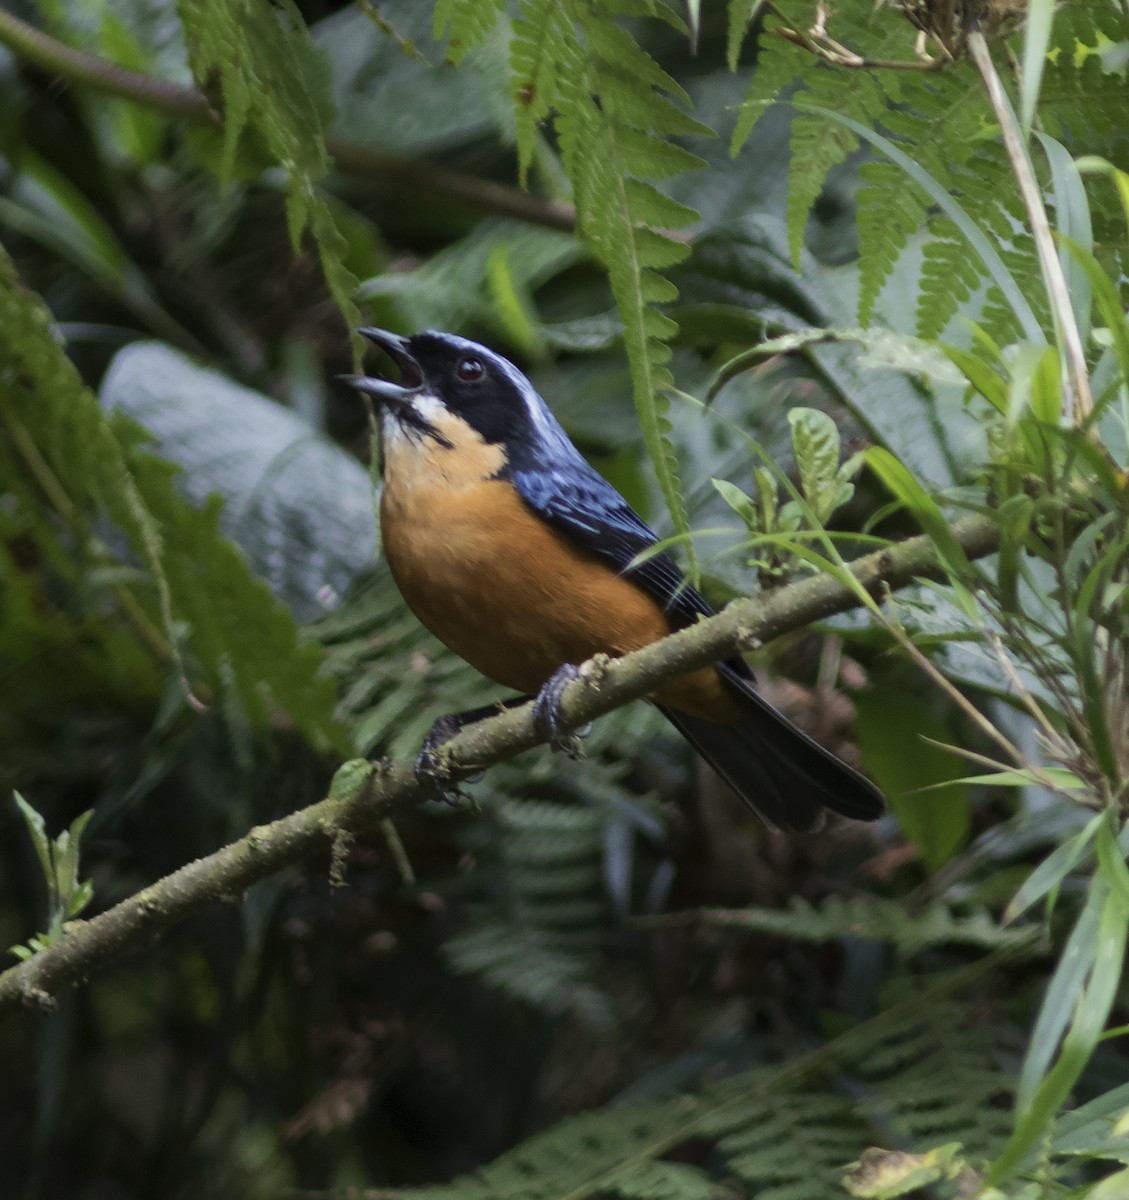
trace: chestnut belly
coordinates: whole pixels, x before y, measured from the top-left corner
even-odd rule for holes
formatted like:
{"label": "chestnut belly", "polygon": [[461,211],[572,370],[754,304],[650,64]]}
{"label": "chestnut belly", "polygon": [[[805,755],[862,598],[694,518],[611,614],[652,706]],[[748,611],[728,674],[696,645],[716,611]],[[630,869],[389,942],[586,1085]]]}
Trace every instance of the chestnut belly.
{"label": "chestnut belly", "polygon": [[[384,493],[380,509],[385,555],[399,589],[415,615],[444,644],[486,676],[521,693],[534,694],[562,663],[579,663],[599,652],[618,656],[657,640],[670,632],[670,624],[658,603],[643,589],[617,573],[605,558],[575,545],[531,512],[510,484],[493,479],[448,493],[440,489],[426,497]],[[716,669],[706,668],[656,690],[653,700],[700,716],[726,721],[736,714],[735,704]]]}

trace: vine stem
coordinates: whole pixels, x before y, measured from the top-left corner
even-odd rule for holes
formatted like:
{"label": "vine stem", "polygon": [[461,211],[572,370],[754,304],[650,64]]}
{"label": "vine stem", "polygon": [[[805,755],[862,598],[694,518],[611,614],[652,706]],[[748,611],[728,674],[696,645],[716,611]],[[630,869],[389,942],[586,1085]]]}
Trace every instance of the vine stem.
{"label": "vine stem", "polygon": [[[419,160],[384,153],[356,142],[327,136],[325,144],[338,170],[392,191],[422,192],[451,199],[479,210],[560,231],[573,232],[576,222],[575,209],[566,202],[542,199],[523,190]],[[0,42],[28,62],[49,73],[80,85],[192,123],[220,125],[223,118],[198,88],[170,83],[71,47],[27,23],[0,7]]]}
{"label": "vine stem", "polygon": [[1035,243],[1059,338],[1065,356],[1073,394],[1068,393],[1069,411],[1065,414],[1080,426],[1093,411],[1093,399],[1082,340],[1062,265],[1057,252],[1042,196],[1023,136],[982,32],[974,28],[967,35],[968,51],[980,75],[994,114],[999,124],[1005,149],[1024,204]]}
{"label": "vine stem", "polygon": [[[176,871],[92,919],[69,922],[57,942],[0,974],[0,1016],[26,1006],[51,1009],[55,994],[86,979],[122,955],[149,947],[167,930],[213,901],[239,902],[248,886],[318,852],[333,848],[336,859],[355,835],[378,833],[382,822],[399,810],[423,803],[431,795],[416,782],[411,761],[372,763],[354,759],[339,770],[326,799],[250,832],[243,838]],[[562,696],[562,730],[574,730],[619,706],[651,694],[663,682],[861,604],[860,588],[875,598],[922,577],[945,577],[930,538],[921,536],[882,549],[848,564],[854,581],[823,575],[801,580],[762,597],[736,601],[723,612],[620,659],[595,658],[583,666],[580,678],[568,685]],[[453,780],[457,781],[540,743],[530,703],[468,727],[439,751]],[[999,527],[988,517],[970,516],[956,523],[952,531],[970,558],[983,557],[998,548]]]}

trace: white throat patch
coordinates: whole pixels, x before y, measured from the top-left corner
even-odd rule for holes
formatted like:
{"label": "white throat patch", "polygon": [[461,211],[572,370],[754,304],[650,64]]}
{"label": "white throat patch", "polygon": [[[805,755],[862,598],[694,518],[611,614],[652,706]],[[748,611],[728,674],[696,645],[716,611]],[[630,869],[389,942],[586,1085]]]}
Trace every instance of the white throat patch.
{"label": "white throat patch", "polygon": [[[386,405],[380,410],[381,430],[386,443],[401,444],[415,444],[423,440],[430,440],[424,430],[403,423],[397,416],[395,405]],[[432,393],[421,391],[410,395],[405,400],[419,417],[433,426],[439,426],[447,413],[446,407],[440,399]]]}

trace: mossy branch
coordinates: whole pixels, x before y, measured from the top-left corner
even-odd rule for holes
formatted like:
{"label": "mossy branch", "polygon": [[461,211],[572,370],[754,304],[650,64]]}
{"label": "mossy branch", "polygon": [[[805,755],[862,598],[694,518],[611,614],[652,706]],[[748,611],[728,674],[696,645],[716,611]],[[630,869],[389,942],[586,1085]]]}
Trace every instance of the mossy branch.
{"label": "mossy branch", "polygon": [[[120,956],[149,946],[165,931],[213,901],[238,902],[250,885],[308,856],[372,831],[396,811],[422,802],[428,797],[414,779],[412,764],[403,760],[372,765],[358,761],[346,764],[337,774],[328,796],[316,804],[251,831],[239,841],[183,867],[96,917],[68,924],[58,942],[0,975],[0,1015],[27,1006],[50,1008],[54,994],[84,980]],[[563,693],[564,728],[575,729],[621,705],[651,693],[662,682],[859,604],[858,590],[828,575],[801,580],[763,597],[735,601],[724,612],[621,659],[594,659]],[[462,778],[538,744],[531,703],[470,726],[443,748],[453,779]],[[856,560],[849,569],[865,590],[877,598],[920,577],[943,575],[931,539],[919,536]],[[956,523],[952,531],[970,559],[993,553],[998,544],[998,527],[989,518],[973,516]]]}
{"label": "mossy branch", "polygon": [[[570,233],[575,228],[575,210],[567,203],[542,199],[523,190],[455,171],[429,162],[387,154],[350,140],[328,137],[325,145],[339,170],[390,191],[424,193],[449,199],[480,211]],[[191,123],[222,125],[222,117],[202,91],[193,87],[177,85],[119,65],[101,57],[66,45],[0,8],[0,43],[24,60],[49,73],[73,83]]]}

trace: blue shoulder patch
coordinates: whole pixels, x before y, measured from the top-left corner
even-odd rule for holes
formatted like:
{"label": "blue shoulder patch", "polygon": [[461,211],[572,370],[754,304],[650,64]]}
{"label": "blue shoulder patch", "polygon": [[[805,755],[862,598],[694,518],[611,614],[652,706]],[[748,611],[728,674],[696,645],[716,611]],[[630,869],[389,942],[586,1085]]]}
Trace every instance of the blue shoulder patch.
{"label": "blue shoulder patch", "polygon": [[699,615],[709,615],[713,611],[697,591],[687,584],[674,560],[661,550],[632,567],[636,556],[657,544],[658,537],[619,493],[585,462],[582,469],[534,468],[513,471],[509,477],[529,507],[556,530],[579,545],[606,558],[617,569],[651,594],[668,612],[676,628],[693,623]]}

